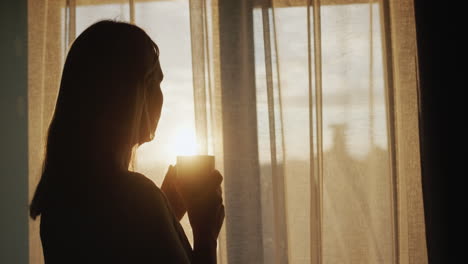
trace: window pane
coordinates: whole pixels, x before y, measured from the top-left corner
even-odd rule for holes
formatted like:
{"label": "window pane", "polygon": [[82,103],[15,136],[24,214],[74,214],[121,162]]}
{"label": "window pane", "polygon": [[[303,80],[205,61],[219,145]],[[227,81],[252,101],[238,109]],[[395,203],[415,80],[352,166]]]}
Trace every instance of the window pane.
{"label": "window pane", "polygon": [[[321,10],[321,29],[323,150],[323,166],[322,259],[324,263],[392,263],[395,242],[393,236],[393,189],[390,171],[387,144],[387,121],[380,11],[379,4],[353,4],[349,5],[322,5]],[[309,120],[309,107],[313,106],[313,139],[317,140],[316,127],[315,82],[313,12],[311,8],[311,50],[308,49],[307,10],[305,6],[275,8],[274,13],[269,9],[269,23],[273,87],[274,91],[275,139],[278,156],[279,171],[284,174],[288,244],[289,261],[293,263],[311,263],[311,243],[317,242],[310,232],[310,200],[311,192]],[[255,50],[259,155],[261,164],[262,203],[265,261],[274,257],[275,243],[274,214],[270,146],[269,110],[267,100],[267,74],[265,63],[265,21],[260,8],[254,10]],[[309,81],[309,67],[312,67],[313,103],[309,105],[308,91]],[[279,119],[280,106],[283,112],[283,120]],[[311,66],[308,61],[308,52],[311,52]],[[280,143],[284,136],[284,151]],[[280,88],[282,104],[278,101]],[[312,161],[317,162],[317,153]],[[281,159],[284,153],[284,165]]]}
{"label": "window pane", "polygon": [[129,21],[129,9],[128,0],[116,0],[111,4],[96,4],[100,1],[80,0],[76,0],[76,36],[79,36],[87,27],[96,22],[100,20],[106,19],[122,21]]}
{"label": "window pane", "polygon": [[393,227],[392,190],[389,157],[387,146],[387,125],[385,95],[385,84],[383,62],[380,10],[378,4],[355,4],[351,5],[322,6],[321,10],[322,26],[323,116],[324,142],[323,164],[324,168],[323,182],[324,186],[323,201],[323,259],[325,263],[393,263]]}

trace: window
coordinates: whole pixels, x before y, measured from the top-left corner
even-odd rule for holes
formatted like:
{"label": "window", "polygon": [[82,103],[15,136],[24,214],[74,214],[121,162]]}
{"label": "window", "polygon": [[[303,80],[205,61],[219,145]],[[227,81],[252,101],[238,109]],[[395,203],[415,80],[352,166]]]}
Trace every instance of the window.
{"label": "window", "polygon": [[[258,0],[254,1],[206,0],[137,1],[115,0],[69,0],[43,6],[30,13],[30,40],[41,52],[30,55],[30,68],[43,70],[30,75],[38,82],[30,82],[30,127],[39,133],[30,133],[30,145],[41,146],[54,105],[63,58],[71,41],[89,25],[101,19],[132,20],[149,34],[159,46],[161,64],[165,77],[162,87],[165,98],[162,115],[154,142],[142,145],[137,154],[137,169],[160,185],[169,164],[175,163],[175,156],[183,151],[208,153],[216,156],[216,165],[224,174],[224,190],[227,216],[220,240],[218,259],[222,263],[425,263],[425,254],[417,136],[416,67],[412,59],[415,54],[412,5],[410,0],[385,1],[341,0]],[[41,255],[37,223],[31,223],[31,258],[35,264]],[[33,187],[40,167],[39,154],[30,157],[30,174]],[[184,218],[184,227],[191,240],[189,221]],[[31,153],[41,153],[41,147],[36,147]]]}

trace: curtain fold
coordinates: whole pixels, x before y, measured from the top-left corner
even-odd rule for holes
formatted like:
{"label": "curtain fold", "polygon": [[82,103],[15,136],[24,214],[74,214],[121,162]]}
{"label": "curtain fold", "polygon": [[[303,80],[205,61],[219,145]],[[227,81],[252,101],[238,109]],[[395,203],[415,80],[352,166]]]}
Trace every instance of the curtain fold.
{"label": "curtain fold", "polygon": [[[69,46],[86,27],[101,19],[111,19],[131,22],[143,28],[159,44],[161,65],[166,78],[162,85],[165,103],[155,140],[140,147],[137,154],[136,169],[160,185],[169,164],[174,164],[177,154],[214,154],[217,169],[222,171],[226,217],[219,239],[218,261],[225,264],[244,263],[427,263],[419,157],[416,47],[412,0],[189,0],[165,1],[111,0],[65,0],[61,1],[29,0],[28,4],[29,50],[29,189],[31,198],[40,176],[47,129],[54,109],[64,59]],[[39,237],[39,221],[30,221],[30,263],[43,263],[42,250]],[[191,241],[191,230],[186,217],[181,221]]]}
{"label": "curtain fold", "polygon": [[[64,36],[63,32],[64,26],[63,20],[64,16],[65,5],[65,1],[54,1],[41,0],[37,1],[28,1],[28,113],[28,137],[29,159],[29,202],[32,198],[42,171],[42,164],[45,147],[48,125],[51,120],[58,90],[62,65],[63,64]],[[39,235],[39,220],[35,221],[29,220],[29,257],[30,263],[43,263],[42,248]]]}
{"label": "curtain fold", "polygon": [[386,3],[384,11],[390,20],[391,36],[387,44],[387,51],[391,51],[392,67],[388,73],[393,75],[393,117],[395,141],[394,146],[396,183],[397,189],[396,202],[395,206],[398,211],[398,223],[399,259],[400,263],[413,263],[422,262],[427,263],[427,253],[421,180],[420,147],[419,143],[418,100],[417,89],[418,85],[416,35],[414,11],[414,1],[405,1],[399,0]]}
{"label": "curtain fold", "polygon": [[[274,247],[273,254],[265,254],[263,258],[273,257],[275,263],[288,263],[288,243],[286,218],[286,214],[284,170],[284,143],[282,119],[282,104],[275,104],[275,97],[281,100],[280,91],[280,81],[278,67],[278,61],[275,62],[276,68],[272,61],[273,56],[277,54],[277,45],[275,32],[275,26],[273,21],[274,17],[273,9],[270,10],[266,7],[262,7],[263,44],[265,62],[266,88],[267,98],[268,122],[271,169],[271,186],[273,209],[273,235]],[[277,137],[277,127],[280,133]],[[274,96],[277,89],[278,96]],[[271,35],[270,29],[274,33]],[[275,79],[275,84],[272,79]]]}

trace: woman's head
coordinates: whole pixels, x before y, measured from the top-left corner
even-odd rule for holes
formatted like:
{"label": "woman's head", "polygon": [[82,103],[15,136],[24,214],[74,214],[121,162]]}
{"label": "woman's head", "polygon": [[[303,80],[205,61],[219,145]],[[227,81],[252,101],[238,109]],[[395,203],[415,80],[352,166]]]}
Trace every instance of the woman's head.
{"label": "woman's head", "polygon": [[[128,152],[134,145],[143,143],[152,139],[158,122],[162,104],[162,95],[159,84],[162,79],[162,74],[159,64],[159,52],[157,47],[147,34],[141,29],[131,24],[109,21],[101,21],[89,27],[77,38],[71,47],[65,63],[55,112],[49,131],[50,135],[48,140],[52,142],[58,139],[78,141],[80,150],[89,157],[89,150],[102,154]],[[55,129],[62,134],[79,136],[74,138],[64,138],[60,135],[54,135]],[[99,156],[99,159],[116,158],[111,156]]]}
{"label": "woman's head", "polygon": [[[49,129],[42,177],[31,206],[31,215],[34,215],[33,210],[41,185],[48,185],[53,182],[52,175],[71,169],[70,166],[111,166],[127,169],[133,148],[153,138],[161,112],[163,98],[160,86],[163,76],[159,62],[159,51],[157,46],[143,30],[136,26],[126,23],[110,21],[101,21],[87,28],[74,42],[69,51],[64,67],[55,110]],[[40,214],[37,210],[35,215]]]}

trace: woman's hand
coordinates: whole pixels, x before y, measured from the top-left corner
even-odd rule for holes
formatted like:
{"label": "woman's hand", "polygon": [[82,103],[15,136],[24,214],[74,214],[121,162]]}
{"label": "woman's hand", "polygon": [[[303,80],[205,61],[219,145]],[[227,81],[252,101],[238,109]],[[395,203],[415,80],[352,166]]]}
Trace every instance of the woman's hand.
{"label": "woman's hand", "polygon": [[181,196],[178,190],[177,183],[177,171],[175,166],[170,165],[162,184],[161,189],[165,195],[177,219],[180,221],[184,215],[186,213],[187,209]]}
{"label": "woman's hand", "polygon": [[199,189],[196,193],[191,193],[196,197],[184,197],[185,204],[187,207],[190,224],[191,224],[194,236],[194,241],[195,247],[198,245],[206,246],[207,243],[216,245],[216,241],[224,220],[225,214],[222,196],[221,181],[222,183],[223,178],[219,171],[215,170],[206,179],[210,179],[203,183],[203,189]]}
{"label": "woman's hand", "polygon": [[[183,184],[178,186],[182,188],[181,192],[188,210],[188,215],[190,223],[192,227],[194,240],[193,263],[198,264],[213,264],[217,263],[216,257],[217,239],[224,220],[225,214],[222,196],[221,182],[223,178],[219,172],[216,170],[203,181],[202,188],[196,188],[189,191],[184,189]],[[183,195],[191,193],[189,196]]]}
{"label": "woman's hand", "polygon": [[197,241],[203,243],[210,242],[216,242],[220,230],[224,220],[224,208],[221,187],[221,182],[223,181],[223,177],[219,171],[215,170],[209,175],[205,177],[199,177],[199,181],[196,185],[190,182],[184,182],[183,179],[179,179],[177,186],[187,208],[190,224],[192,227],[195,245]]}

